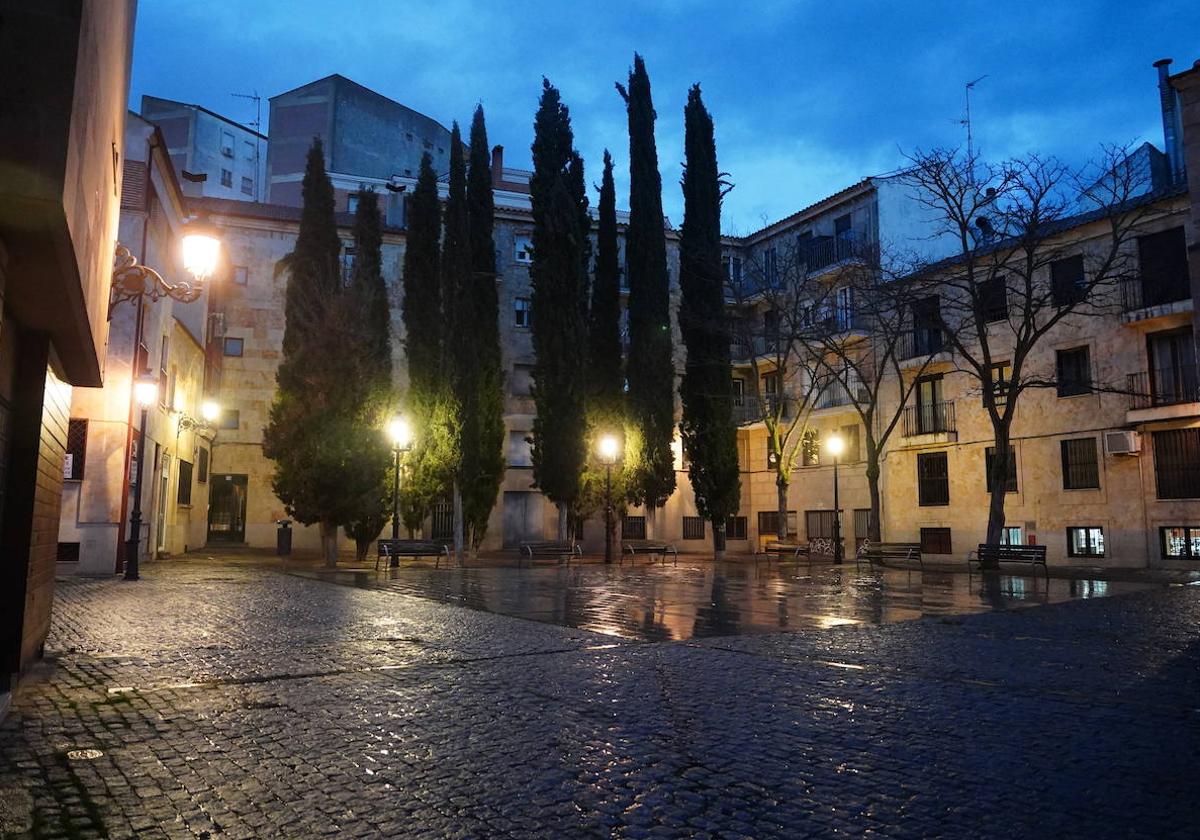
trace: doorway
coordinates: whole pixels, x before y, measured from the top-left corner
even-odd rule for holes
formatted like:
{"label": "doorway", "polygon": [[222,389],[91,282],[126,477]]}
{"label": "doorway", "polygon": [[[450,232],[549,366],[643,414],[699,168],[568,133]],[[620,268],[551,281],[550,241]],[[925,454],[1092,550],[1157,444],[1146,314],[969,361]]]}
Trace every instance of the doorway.
{"label": "doorway", "polygon": [[503,543],[505,548],[515,548],[525,541],[544,539],[541,525],[542,513],[541,496],[537,493],[525,491],[505,491],[503,497]]}
{"label": "doorway", "polygon": [[245,543],[245,520],[248,476],[244,475],[226,474],[215,474],[211,476],[207,538],[209,542],[222,542]]}

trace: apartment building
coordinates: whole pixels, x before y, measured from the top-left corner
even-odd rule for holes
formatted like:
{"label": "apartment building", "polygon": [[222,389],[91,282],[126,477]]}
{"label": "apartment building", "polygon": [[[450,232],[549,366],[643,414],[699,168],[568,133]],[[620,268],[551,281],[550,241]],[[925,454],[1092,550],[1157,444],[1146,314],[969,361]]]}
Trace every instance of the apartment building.
{"label": "apartment building", "polygon": [[[109,307],[109,340],[104,354],[104,387],[73,390],[70,398],[61,508],[57,524],[60,570],[88,574],[110,574],[122,570],[134,495],[140,491],[143,516],[138,546],[142,559],[204,545],[206,535],[208,463],[211,432],[202,419],[205,376],[205,341],[209,323],[207,291],[197,300],[185,304],[168,297],[119,300]],[[153,268],[171,285],[187,280],[179,245],[189,212],[181,185],[176,179],[168,141],[160,128],[131,112],[127,117],[118,238],[142,264]],[[157,402],[148,409],[142,488],[136,487],[136,450],[141,414],[134,399],[134,381],[149,376],[158,381]],[[212,279],[224,283],[226,270]]]}
{"label": "apartment building", "polygon": [[206,196],[247,201],[263,201],[266,194],[265,176],[267,163],[266,136],[260,132],[200,106],[152,96],[144,95],[141,101],[141,116],[159,127],[167,141],[170,158],[185,194],[189,196]]}

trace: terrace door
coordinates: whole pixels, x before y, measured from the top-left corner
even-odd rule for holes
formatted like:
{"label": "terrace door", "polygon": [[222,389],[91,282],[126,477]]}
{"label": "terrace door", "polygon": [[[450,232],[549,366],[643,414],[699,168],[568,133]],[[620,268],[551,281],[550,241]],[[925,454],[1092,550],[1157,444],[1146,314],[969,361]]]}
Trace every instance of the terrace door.
{"label": "terrace door", "polygon": [[245,543],[245,521],[248,477],[244,475],[222,474],[213,474],[210,480],[209,516],[207,538],[209,542],[220,542]]}

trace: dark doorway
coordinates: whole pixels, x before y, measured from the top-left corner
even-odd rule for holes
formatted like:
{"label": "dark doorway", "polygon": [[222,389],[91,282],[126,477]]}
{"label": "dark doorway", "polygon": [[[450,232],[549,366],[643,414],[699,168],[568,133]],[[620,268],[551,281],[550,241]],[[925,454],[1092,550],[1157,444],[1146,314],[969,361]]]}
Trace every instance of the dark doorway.
{"label": "dark doorway", "polygon": [[211,476],[207,540],[211,542],[245,542],[245,523],[247,488],[247,475],[215,474]]}

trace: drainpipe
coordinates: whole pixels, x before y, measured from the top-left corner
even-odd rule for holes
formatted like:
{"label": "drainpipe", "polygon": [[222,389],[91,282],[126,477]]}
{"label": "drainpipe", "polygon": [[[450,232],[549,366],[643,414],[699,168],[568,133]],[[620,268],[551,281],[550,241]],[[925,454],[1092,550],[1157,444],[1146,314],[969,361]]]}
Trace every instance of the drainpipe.
{"label": "drainpipe", "polygon": [[1164,137],[1164,150],[1169,169],[1169,181],[1173,184],[1182,182],[1185,176],[1185,168],[1182,139],[1182,120],[1178,95],[1169,80],[1170,73],[1168,69],[1172,62],[1169,57],[1156,61],[1153,65],[1158,71],[1158,81]]}

